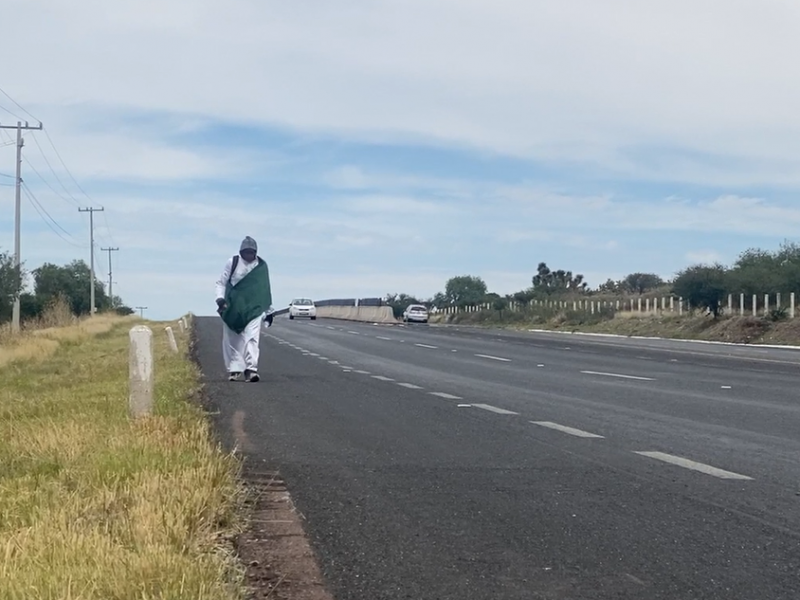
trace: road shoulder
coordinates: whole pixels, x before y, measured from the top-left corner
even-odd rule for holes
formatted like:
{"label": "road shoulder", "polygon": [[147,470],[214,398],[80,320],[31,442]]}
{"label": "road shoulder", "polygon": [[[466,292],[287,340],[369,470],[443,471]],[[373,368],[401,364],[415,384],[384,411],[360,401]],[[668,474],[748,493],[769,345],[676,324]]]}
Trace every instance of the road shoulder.
{"label": "road shoulder", "polygon": [[[207,385],[215,376],[210,372],[208,356],[201,357],[200,346],[208,347],[209,340],[200,338],[207,332],[192,328],[191,358],[202,374],[203,387],[200,399],[209,414],[219,441],[227,450],[235,453],[241,462],[240,479],[245,491],[242,514],[245,524],[234,540],[235,551],[245,570],[244,583],[248,591],[247,599],[267,598],[278,600],[334,600],[326,588],[321,572],[304,527],[302,514],[296,509],[279,470],[251,452],[252,445],[244,430],[243,422],[246,417],[242,411],[235,412],[232,417],[225,417],[219,403],[225,401]],[[238,386],[249,385],[242,383],[232,383]]]}

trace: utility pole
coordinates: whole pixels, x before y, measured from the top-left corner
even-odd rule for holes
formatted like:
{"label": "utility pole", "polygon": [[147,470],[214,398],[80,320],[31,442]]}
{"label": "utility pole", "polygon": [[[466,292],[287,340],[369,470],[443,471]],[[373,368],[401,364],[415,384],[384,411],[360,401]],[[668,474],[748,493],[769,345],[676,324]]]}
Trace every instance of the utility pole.
{"label": "utility pole", "polygon": [[108,274],[109,280],[108,295],[113,307],[113,287],[112,266],[111,253],[114,251],[119,251],[119,247],[115,248],[101,248],[101,251],[107,251],[108,253],[109,269]]}
{"label": "utility pole", "polygon": [[78,208],[79,212],[89,212],[90,218],[90,241],[91,281],[90,304],[90,316],[94,317],[95,309],[95,281],[94,258],[94,237],[93,216],[93,212],[100,212],[104,211],[104,208],[99,208],[90,207],[86,208]]}
{"label": "utility pole", "polygon": [[137,306],[135,309],[140,311],[140,317],[143,318],[143,313],[148,307]]}
{"label": "utility pole", "polygon": [[[40,130],[44,127],[41,122],[35,127],[30,126],[27,121],[23,124],[19,120],[15,126],[4,125],[0,124],[0,129],[16,129],[16,179],[15,202],[15,229],[14,262],[18,274],[21,269],[20,237],[21,233],[21,190],[22,180],[21,173],[23,140],[22,135],[22,130]],[[12,331],[16,332],[20,332],[20,298],[21,288],[16,293],[12,311]]]}

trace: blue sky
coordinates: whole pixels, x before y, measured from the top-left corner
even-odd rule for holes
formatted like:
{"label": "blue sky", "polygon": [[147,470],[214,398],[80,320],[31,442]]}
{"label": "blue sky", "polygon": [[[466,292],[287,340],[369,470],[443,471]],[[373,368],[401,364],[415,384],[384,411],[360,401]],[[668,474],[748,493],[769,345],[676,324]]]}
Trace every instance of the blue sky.
{"label": "blue sky", "polygon": [[[599,12],[589,0],[525,2],[380,1],[328,4],[238,0],[223,12],[211,1],[141,2],[136,9],[90,0],[64,5],[48,0],[11,1],[10,17],[22,22],[37,15],[36,42],[21,60],[0,67],[0,87],[43,122],[56,147],[42,133],[26,134],[24,177],[31,191],[56,224],[50,228],[26,198],[23,204],[23,258],[29,266],[89,257],[88,218],[77,206],[105,206],[96,216],[98,271],[106,278],[107,256],[98,249],[114,245],[115,291],[156,319],[211,311],[215,278],[244,235],[254,236],[271,267],[276,306],[300,295],[313,297],[372,296],[401,291],[427,297],[442,289],[448,276],[480,274],[494,291],[507,294],[527,286],[538,262],[584,274],[592,285],[639,270],[668,276],[694,261],[731,261],[748,246],[771,248],[800,231],[800,119],[795,111],[800,92],[789,57],[800,53],[798,8],[780,0],[646,3],[612,0]],[[4,185],[14,170],[13,146],[0,146],[0,249],[13,246],[13,188]],[[0,123],[11,124],[22,111],[0,95]]]}

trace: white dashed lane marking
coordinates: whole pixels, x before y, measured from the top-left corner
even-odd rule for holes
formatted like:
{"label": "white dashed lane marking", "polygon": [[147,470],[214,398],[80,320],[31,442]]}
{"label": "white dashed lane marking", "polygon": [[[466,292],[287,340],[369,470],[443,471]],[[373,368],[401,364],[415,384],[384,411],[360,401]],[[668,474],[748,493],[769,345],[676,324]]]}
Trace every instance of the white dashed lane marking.
{"label": "white dashed lane marking", "polygon": [[377,339],[388,341],[391,341],[391,338],[382,336],[376,336]]}
{"label": "white dashed lane marking", "polygon": [[410,389],[413,389],[418,390],[423,389],[422,387],[414,384],[408,383],[398,383],[397,385]]}
{"label": "white dashed lane marking", "polygon": [[752,478],[747,476],[720,469],[709,465],[684,458],[660,452],[652,451],[637,451],[634,453],[688,469],[693,470],[716,477],[723,479],[746,480],[752,480]]}
{"label": "white dashed lane marking", "polygon": [[456,400],[460,400],[463,398],[449,394],[442,392],[430,392],[430,394],[439,397],[447,399]]}
{"label": "white dashed lane marking", "polygon": [[369,371],[361,370],[355,370],[354,372],[359,374],[368,375],[371,373]]}
{"label": "white dashed lane marking", "polygon": [[439,347],[435,346],[418,343],[413,344],[418,347],[432,349],[436,349]]}
{"label": "white dashed lane marking", "polygon": [[530,423],[555,430],[578,437],[585,438],[603,439],[603,436],[594,434],[574,428],[547,421],[532,421]]}
{"label": "white dashed lane marking", "polygon": [[581,371],[581,373],[591,375],[602,376],[616,378],[628,379],[632,380],[651,381],[655,381],[655,379],[646,377],[635,376],[622,374],[611,373],[591,371]]}
{"label": "white dashed lane marking", "polygon": [[513,362],[509,359],[490,355],[479,354],[475,354],[476,357],[503,362]]}
{"label": "white dashed lane marking", "polygon": [[390,382],[394,381],[394,379],[387,377],[379,375],[374,375],[371,377],[381,381],[385,381]]}
{"label": "white dashed lane marking", "polygon": [[518,415],[519,413],[496,407],[486,404],[473,404],[472,406],[498,414],[509,415]]}

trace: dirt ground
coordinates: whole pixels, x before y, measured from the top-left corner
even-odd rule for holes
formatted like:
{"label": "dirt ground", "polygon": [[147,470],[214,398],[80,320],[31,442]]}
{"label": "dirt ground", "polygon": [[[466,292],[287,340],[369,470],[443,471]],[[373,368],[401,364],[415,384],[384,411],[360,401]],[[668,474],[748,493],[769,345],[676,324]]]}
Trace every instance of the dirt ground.
{"label": "dirt ground", "polygon": [[333,600],[332,596],[326,591],[320,571],[303,529],[301,515],[296,509],[279,473],[275,471],[259,470],[258,465],[246,465],[242,476],[251,492],[247,507],[248,529],[237,537],[236,549],[246,568],[246,584],[250,590],[249,599],[298,600]]}

